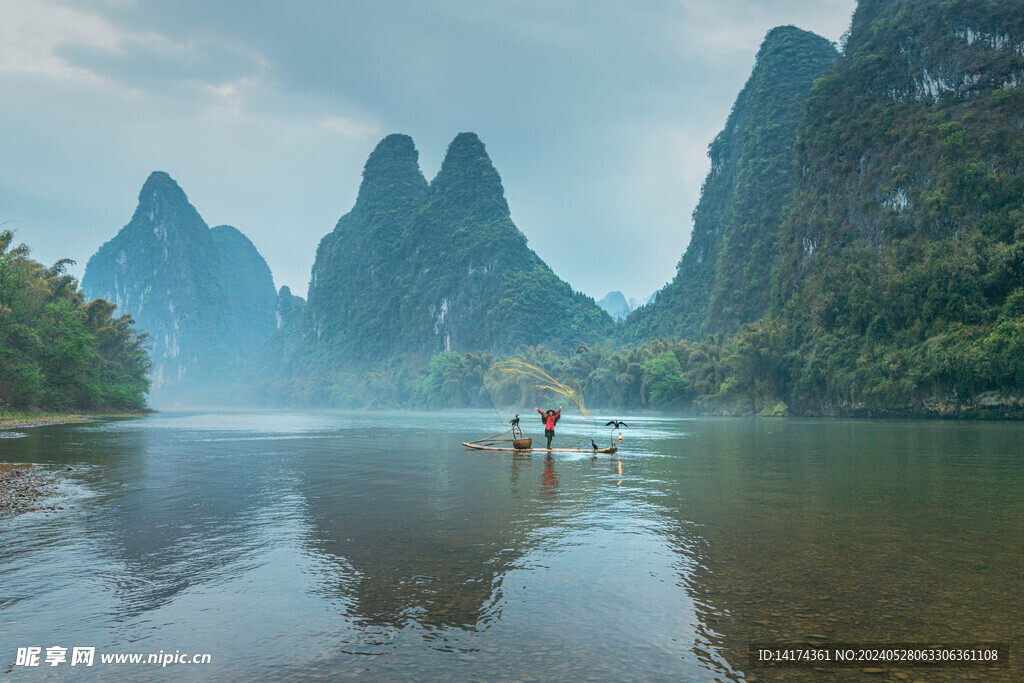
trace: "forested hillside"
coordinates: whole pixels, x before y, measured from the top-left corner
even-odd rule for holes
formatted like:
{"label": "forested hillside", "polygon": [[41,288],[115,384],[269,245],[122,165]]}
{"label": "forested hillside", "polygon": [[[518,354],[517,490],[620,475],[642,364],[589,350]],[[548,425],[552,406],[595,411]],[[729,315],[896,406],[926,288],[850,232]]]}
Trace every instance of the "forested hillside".
{"label": "forested hillside", "polygon": [[545,343],[568,347],[610,332],[612,320],[589,298],[574,292],[549,269],[526,244],[525,237],[512,222],[501,181],[477,135],[462,132],[451,144],[438,174],[428,186],[419,169],[417,152],[410,137],[396,134],[383,139],[367,161],[356,205],[321,242],[312,272],[308,311],[313,338],[339,358],[356,361],[383,359],[412,354],[428,357],[439,351],[468,350],[507,352],[527,344]]}
{"label": "forested hillside", "polygon": [[625,328],[625,338],[630,344],[658,337],[697,339],[719,332],[734,333],[744,323],[759,319],[768,311],[771,269],[776,257],[778,231],[794,185],[794,146],[805,100],[815,79],[839,56],[834,46],[822,37],[789,25],[769,31],[759,51],[752,74],[737,98],[725,126],[710,146],[711,169],[703,187],[699,204],[693,213],[694,229],[673,281],[658,293],[656,300],[632,314]]}
{"label": "forested hillside", "polygon": [[591,298],[573,291],[527,245],[526,237],[513,223],[499,176],[477,135],[462,132],[451,143],[438,175],[432,181],[424,203],[402,240],[397,259],[407,262],[408,290],[403,292],[401,315],[414,349],[429,356],[437,351],[468,350],[506,353],[534,343],[566,349],[611,333],[612,320]]}
{"label": "forested hillside", "polygon": [[[1019,1],[863,0],[855,15],[844,54],[810,86],[805,102],[772,109],[769,99],[755,107],[759,120],[752,126],[748,95],[764,91],[759,73],[798,39],[815,41],[794,29],[772,31],[761,50],[755,72],[712,150],[713,165],[695,216],[696,228],[675,280],[649,305],[631,315],[622,333],[626,339],[665,338],[636,347],[583,347],[562,356],[533,351],[556,373],[580,381],[591,405],[687,409],[728,414],[906,415],[1024,418],[1024,88],[1024,18]],[[449,355],[432,365],[428,386],[437,388],[438,404],[453,405],[485,359]],[[792,173],[784,173],[784,146],[736,143],[738,130],[772,130],[777,117],[789,121]]]}
{"label": "forested hillside", "polygon": [[44,410],[59,411],[77,411],[103,409],[136,410],[146,408],[145,394],[149,386],[147,375],[150,366],[145,347],[147,338],[135,331],[130,315],[115,315],[115,305],[101,299],[87,302],[75,279],[66,273],[67,259],[48,267],[32,260],[25,245],[12,247],[13,233],[6,229],[0,233],[0,411]]}
{"label": "forested hillside", "polygon": [[[452,141],[437,176],[427,185],[418,166],[418,153],[410,137],[397,134],[384,137],[368,159],[355,206],[320,243],[311,277],[308,304],[292,324],[281,327],[271,345],[283,368],[263,392],[290,402],[340,404],[401,404],[409,400],[409,379],[425,369],[430,358],[440,352],[482,352],[507,355],[537,343],[563,350],[612,336],[613,320],[590,298],[573,291],[527,246],[526,239],[511,219],[500,178],[477,135],[463,132]],[[283,336],[293,340],[293,348],[285,360]]]}
{"label": "forested hillside", "polygon": [[780,231],[780,258],[775,271],[774,313],[788,331],[783,390],[793,408],[815,412],[864,411],[957,412],[974,408],[1018,409],[1024,381],[1024,89],[1024,14],[1018,1],[863,0],[856,11],[844,57],[813,87],[797,145],[798,178],[790,212]]}
{"label": "forested hillside", "polygon": [[411,137],[395,134],[383,139],[368,158],[355,205],[320,242],[311,274],[307,309],[310,344],[319,347],[308,352],[354,359],[383,359],[399,353],[406,344],[401,335],[405,323],[399,316],[403,294],[402,276],[408,278],[408,264],[399,262],[398,257],[406,231],[426,196],[428,184],[418,166],[418,154]]}

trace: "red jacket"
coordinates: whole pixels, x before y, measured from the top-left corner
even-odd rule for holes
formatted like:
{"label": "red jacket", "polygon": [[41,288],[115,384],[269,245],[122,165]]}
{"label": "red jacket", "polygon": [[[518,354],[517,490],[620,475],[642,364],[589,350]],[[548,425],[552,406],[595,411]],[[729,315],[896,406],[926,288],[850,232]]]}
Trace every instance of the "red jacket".
{"label": "red jacket", "polygon": [[546,430],[553,430],[555,427],[555,425],[560,418],[561,408],[553,415],[549,416],[542,412],[538,407],[537,412],[541,414],[542,420],[544,422]]}

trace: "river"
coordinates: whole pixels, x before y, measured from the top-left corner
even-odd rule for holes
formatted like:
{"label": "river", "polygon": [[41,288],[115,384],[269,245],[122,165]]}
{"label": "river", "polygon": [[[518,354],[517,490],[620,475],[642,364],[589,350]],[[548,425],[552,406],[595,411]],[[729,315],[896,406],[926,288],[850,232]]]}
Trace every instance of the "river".
{"label": "river", "polygon": [[[752,668],[747,647],[764,642],[1004,644],[1021,656],[1024,583],[1024,424],[978,422],[631,418],[617,455],[491,453],[466,450],[460,443],[502,430],[494,412],[420,413],[206,412],[33,428],[0,441],[0,462],[30,462],[63,468],[58,511],[0,517],[0,670],[11,680],[397,680],[861,680],[867,668]],[[883,668],[872,680],[1019,680],[1019,668]],[[555,446],[603,445],[619,434],[569,415],[560,422]],[[210,654],[208,664],[101,664],[101,653]],[[74,647],[95,647],[95,664],[70,666]],[[39,667],[16,662],[18,648],[41,647]],[[47,647],[67,647],[67,662],[46,665]],[[542,440],[537,416],[523,421],[536,442]]]}

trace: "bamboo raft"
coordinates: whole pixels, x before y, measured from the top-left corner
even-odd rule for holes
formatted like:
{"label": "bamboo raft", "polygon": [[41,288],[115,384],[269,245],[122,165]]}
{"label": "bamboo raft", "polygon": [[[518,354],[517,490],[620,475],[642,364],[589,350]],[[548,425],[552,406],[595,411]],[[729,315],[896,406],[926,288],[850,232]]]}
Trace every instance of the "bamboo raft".
{"label": "bamboo raft", "polygon": [[521,449],[509,447],[503,447],[487,446],[472,442],[463,442],[463,445],[471,449],[495,451],[524,452],[550,452],[583,453],[608,454],[615,453],[618,449],[614,446],[595,450],[593,449],[577,449],[555,448],[550,449],[542,448],[537,448]]}
{"label": "bamboo raft", "polygon": [[[529,452],[554,452],[608,454],[615,453],[618,449],[613,445],[607,448],[593,449],[558,448],[532,448],[532,438],[521,438],[515,427],[507,431],[475,442],[463,442],[463,445],[470,449],[495,451],[518,452],[522,453]],[[500,444],[512,443],[512,447],[500,446]],[[505,439],[500,438],[510,434],[514,437]]]}

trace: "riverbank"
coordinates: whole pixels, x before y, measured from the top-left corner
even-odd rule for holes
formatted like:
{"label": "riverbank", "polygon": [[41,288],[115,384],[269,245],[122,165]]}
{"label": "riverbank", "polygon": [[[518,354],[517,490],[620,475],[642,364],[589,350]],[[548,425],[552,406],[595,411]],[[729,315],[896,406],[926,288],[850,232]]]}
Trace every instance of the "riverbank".
{"label": "riverbank", "polygon": [[156,411],[145,411],[143,412],[114,412],[106,413],[102,412],[85,414],[38,412],[0,412],[0,429],[5,429],[17,427],[22,428],[57,424],[84,423],[99,418],[111,418],[144,417]]}
{"label": "riverbank", "polygon": [[59,483],[60,472],[53,470],[45,470],[31,464],[20,464],[0,463],[0,515],[13,514],[34,511],[53,511],[64,509],[58,505],[40,506],[39,501],[51,495]]}
{"label": "riverbank", "polygon": [[844,401],[806,403],[794,406],[775,398],[755,400],[745,394],[724,399],[696,399],[689,414],[696,416],[723,417],[746,417],[757,415],[764,417],[800,417],[878,419],[923,419],[997,421],[1024,421],[1024,395],[991,391],[964,398],[935,396],[902,405]]}

